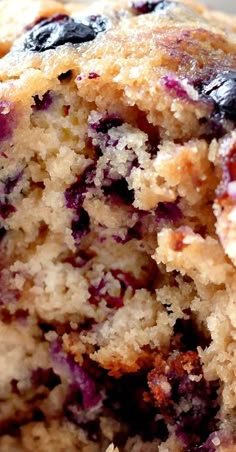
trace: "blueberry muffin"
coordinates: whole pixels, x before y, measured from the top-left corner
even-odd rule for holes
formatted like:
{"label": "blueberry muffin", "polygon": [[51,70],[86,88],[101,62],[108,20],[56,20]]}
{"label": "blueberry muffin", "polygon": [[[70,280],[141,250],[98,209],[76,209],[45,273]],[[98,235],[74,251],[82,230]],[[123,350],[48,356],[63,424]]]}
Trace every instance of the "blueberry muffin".
{"label": "blueberry muffin", "polygon": [[86,10],[78,6],[53,4],[49,13],[39,8],[9,39],[10,52],[0,60],[0,234],[1,257],[0,278],[0,450],[4,452],[38,451],[127,452],[228,452],[236,450],[236,175],[236,39],[234,20],[191,2],[134,0],[94,4]]}
{"label": "blueberry muffin", "polygon": [[77,4],[67,5],[51,0],[20,0],[19,13],[16,14],[16,0],[1,0],[0,5],[0,58],[8,52],[16,38],[35,24],[36,24],[38,20],[52,16],[56,14],[66,14],[72,11],[74,13],[80,11],[84,8],[85,4]]}

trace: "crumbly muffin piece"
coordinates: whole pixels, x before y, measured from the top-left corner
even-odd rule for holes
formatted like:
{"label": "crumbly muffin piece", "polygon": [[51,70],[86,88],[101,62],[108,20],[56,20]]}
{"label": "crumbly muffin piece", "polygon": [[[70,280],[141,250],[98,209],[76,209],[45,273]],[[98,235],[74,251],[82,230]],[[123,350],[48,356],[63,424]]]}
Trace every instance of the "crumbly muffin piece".
{"label": "crumbly muffin piece", "polygon": [[28,31],[17,38],[10,52],[0,62],[0,233],[1,239],[0,304],[0,412],[0,451],[104,451],[108,448],[125,452],[150,451],[228,451],[235,448],[236,369],[235,302],[236,272],[235,229],[235,203],[236,39],[230,19],[220,19],[199,5],[189,1],[137,1],[124,2],[100,3],[80,13],[77,7],[67,6],[67,14],[55,14],[45,19],[40,15],[30,22]]}

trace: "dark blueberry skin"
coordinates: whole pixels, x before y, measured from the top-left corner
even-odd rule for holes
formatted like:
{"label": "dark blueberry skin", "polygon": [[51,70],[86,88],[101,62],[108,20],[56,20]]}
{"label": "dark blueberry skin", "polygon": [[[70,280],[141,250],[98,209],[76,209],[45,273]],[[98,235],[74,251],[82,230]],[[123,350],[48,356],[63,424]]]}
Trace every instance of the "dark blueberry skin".
{"label": "dark blueberry skin", "polygon": [[0,201],[0,217],[5,220],[6,219],[13,213],[16,212],[16,208],[7,201]]}
{"label": "dark blueberry skin", "polygon": [[[147,381],[145,372],[140,371],[140,372],[126,374],[115,380],[108,379],[105,385],[107,392],[107,396],[104,402],[105,409],[111,411],[125,426],[127,433],[125,432],[118,434],[114,439],[115,443],[122,451],[127,440],[127,436],[131,436],[140,435],[143,441],[152,441],[157,438],[165,441],[169,435],[163,419],[157,419],[157,410],[153,405],[145,400],[144,395],[148,390]],[[143,451],[147,452],[151,449],[147,446],[144,446]]]}
{"label": "dark blueberry skin", "polygon": [[65,81],[70,81],[73,75],[72,71],[70,70],[66,71],[68,72],[63,73],[58,76],[58,80],[62,82]]}
{"label": "dark blueberry skin", "polygon": [[124,238],[122,238],[118,235],[114,235],[112,236],[116,243],[120,243],[124,244],[133,239],[140,240],[142,239],[142,225],[140,221],[138,221],[134,226],[133,228],[129,228],[128,227],[127,232]]}
{"label": "dark blueberry skin", "polygon": [[155,211],[155,217],[157,222],[163,220],[171,222],[177,222],[181,220],[183,215],[180,209],[176,203],[172,202],[160,202],[157,207]]}
{"label": "dark blueberry skin", "polygon": [[7,232],[5,228],[4,227],[0,227],[0,243],[5,236]]}
{"label": "dark blueberry skin", "polygon": [[48,110],[51,105],[53,101],[50,91],[47,91],[41,98],[37,95],[36,95],[32,98],[34,98],[35,105],[31,106],[34,111],[44,111]]}
{"label": "dark blueberry skin", "polygon": [[111,182],[111,184],[107,186],[102,187],[104,195],[110,198],[110,200],[116,204],[118,204],[123,203],[127,205],[131,205],[134,201],[135,197],[134,194],[134,190],[130,190],[127,181],[123,178],[118,180]]}
{"label": "dark blueberry skin", "polygon": [[24,42],[24,50],[43,52],[47,50],[56,48],[67,43],[76,44],[81,44],[95,39],[100,29],[95,22],[95,26],[76,21],[71,17],[64,15],[58,15],[42,21],[34,26],[30,32],[28,33]]}
{"label": "dark blueberry skin", "polygon": [[32,371],[32,373],[31,380],[33,385],[37,387],[42,385],[46,387],[51,390],[61,383],[61,380],[58,375],[57,376],[51,368],[45,369],[41,368],[38,368]]}
{"label": "dark blueberry skin", "polygon": [[73,184],[68,188],[66,190],[64,195],[65,197],[66,207],[72,209],[79,209],[81,208],[85,198],[86,193],[89,189],[93,187],[93,181],[95,176],[96,170],[95,165],[91,164],[91,165],[87,167],[82,176]]}
{"label": "dark blueberry skin", "polygon": [[82,238],[87,235],[90,231],[90,219],[88,214],[82,206],[85,198],[86,193],[93,185],[93,181],[95,174],[95,169],[94,165],[90,165],[85,171],[78,181],[73,184],[66,190],[64,194],[66,207],[74,210],[74,217],[71,224],[72,234],[75,240],[76,244],[79,244]]}
{"label": "dark blueberry skin", "polygon": [[111,114],[106,117],[102,118],[96,123],[91,124],[91,128],[98,133],[107,134],[108,132],[111,128],[115,128],[120,126],[123,124],[123,120],[120,117],[113,114]]}
{"label": "dark blueberry skin", "polygon": [[11,176],[8,176],[4,181],[4,194],[7,195],[11,194],[17,185],[21,178],[23,174],[23,171],[18,171],[18,172]]}
{"label": "dark blueberry skin", "polygon": [[94,72],[90,72],[88,75],[88,79],[91,79],[89,80],[94,79],[101,77],[100,76],[99,74],[98,76],[98,74]]}
{"label": "dark blueberry skin", "polygon": [[76,243],[79,244],[82,238],[87,235],[90,231],[90,219],[88,213],[82,208],[77,211],[74,220],[73,218],[71,229],[72,227],[72,234]]}
{"label": "dark blueberry skin", "polygon": [[216,77],[203,87],[203,94],[210,97],[214,102],[217,110],[227,118],[236,121],[236,71],[230,71],[221,74]]}
{"label": "dark blueberry skin", "polygon": [[[192,452],[196,450],[204,443],[212,432],[216,431],[217,427],[217,413],[219,409],[218,400],[219,381],[208,382],[202,374],[202,369],[200,360],[197,352],[189,351],[184,353],[179,353],[168,358],[167,362],[162,363],[161,358],[156,363],[156,370],[152,370],[148,376],[148,380],[149,386],[154,396],[156,406],[163,416],[167,423],[174,426],[176,435],[184,444],[186,452]],[[163,391],[163,382],[169,382],[169,387],[168,391]],[[182,408],[180,403],[184,400],[187,408]],[[192,375],[199,378],[192,378]]]}
{"label": "dark blueberry skin", "polygon": [[172,1],[162,0],[154,0],[146,1],[138,0],[132,2],[132,8],[136,13],[140,15],[143,14],[147,14],[157,10],[163,10],[170,6],[171,2]]}
{"label": "dark blueberry skin", "polygon": [[118,270],[111,270],[111,273],[114,279],[120,283],[120,295],[115,297],[109,294],[106,289],[106,282],[104,278],[102,278],[97,286],[91,285],[89,288],[90,298],[89,302],[94,305],[98,306],[101,300],[104,299],[106,302],[108,307],[116,309],[122,308],[123,304],[123,299],[126,291],[128,287],[132,288],[134,293],[136,289],[142,288],[142,283],[141,286],[136,279],[132,274]]}

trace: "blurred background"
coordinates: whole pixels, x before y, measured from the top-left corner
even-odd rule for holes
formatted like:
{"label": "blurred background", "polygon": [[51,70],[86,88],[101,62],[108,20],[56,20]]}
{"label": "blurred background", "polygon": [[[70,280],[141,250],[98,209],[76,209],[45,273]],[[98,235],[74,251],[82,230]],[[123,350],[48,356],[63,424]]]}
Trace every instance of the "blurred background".
{"label": "blurred background", "polygon": [[231,12],[236,14],[236,1],[234,0],[202,0],[202,3],[205,3],[206,5],[212,7],[210,8],[225,10],[223,11]]}
{"label": "blurred background", "polygon": [[[236,15],[236,0],[198,0],[201,2],[212,8],[217,9],[223,10],[227,12],[235,13]],[[81,2],[87,4],[85,3],[90,3],[95,0],[77,0],[75,1]],[[66,2],[69,1],[74,1],[76,0],[61,0]]]}

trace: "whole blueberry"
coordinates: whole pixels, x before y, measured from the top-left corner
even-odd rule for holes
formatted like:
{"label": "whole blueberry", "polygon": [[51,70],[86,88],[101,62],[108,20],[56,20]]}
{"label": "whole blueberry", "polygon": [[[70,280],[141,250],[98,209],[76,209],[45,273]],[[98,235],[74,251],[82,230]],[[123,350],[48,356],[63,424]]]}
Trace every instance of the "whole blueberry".
{"label": "whole blueberry", "polygon": [[94,40],[98,34],[98,30],[90,24],[86,24],[80,21],[77,21],[70,17],[65,15],[58,15],[42,21],[35,25],[26,36],[24,43],[24,50],[36,51],[41,52],[51,49],[54,49],[66,43],[79,44]]}
{"label": "whole blueberry", "polygon": [[232,120],[236,120],[236,71],[229,71],[221,74],[216,77],[203,87],[203,94],[210,97],[215,103],[216,109],[226,117]]}

